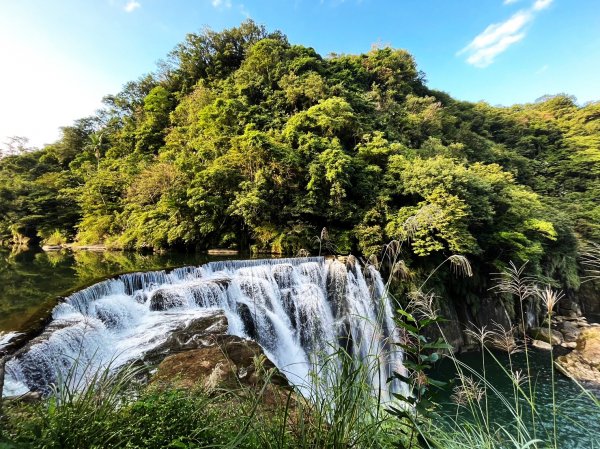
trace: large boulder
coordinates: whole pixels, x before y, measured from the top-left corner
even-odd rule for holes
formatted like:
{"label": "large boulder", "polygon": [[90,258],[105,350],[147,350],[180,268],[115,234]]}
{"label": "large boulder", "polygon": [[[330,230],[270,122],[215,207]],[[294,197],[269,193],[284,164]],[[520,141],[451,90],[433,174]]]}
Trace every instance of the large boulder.
{"label": "large boulder", "polygon": [[531,335],[534,339],[543,341],[549,343],[554,346],[555,345],[559,345],[563,342],[563,338],[562,333],[553,329],[549,329],[544,327],[539,328],[533,328],[531,331]]}
{"label": "large boulder", "polygon": [[149,309],[152,311],[164,311],[170,309],[184,306],[187,302],[185,297],[179,292],[172,288],[160,288],[153,292],[150,301]]}
{"label": "large boulder", "polygon": [[206,315],[195,318],[181,325],[170,333],[166,340],[146,353],[143,360],[152,364],[156,364],[169,355],[183,351],[200,348],[214,344],[213,340],[208,338],[217,335],[223,335],[227,333],[228,325],[227,319],[222,310],[207,312]]}
{"label": "large boulder", "polygon": [[565,342],[576,342],[581,332],[581,330],[577,323],[570,321],[564,321],[559,328]]}
{"label": "large boulder", "polygon": [[552,350],[552,346],[551,344],[544,341],[537,340],[533,340],[531,343],[532,346],[539,349],[548,350]]}
{"label": "large boulder", "polygon": [[187,388],[200,387],[210,390],[221,388],[234,389],[243,386],[257,387],[261,384],[261,374],[273,369],[273,375],[270,380],[271,385],[288,386],[285,377],[278,372],[274,364],[265,356],[261,347],[254,341],[230,335],[216,335],[209,338],[211,344],[201,348],[186,351],[168,356],[160,364],[151,381],[154,384]]}
{"label": "large boulder", "polygon": [[590,327],[582,331],[577,341],[577,348],[565,356],[558,357],[556,361],[556,365],[562,373],[568,376],[581,381],[593,383],[596,387],[600,387],[600,327]]}

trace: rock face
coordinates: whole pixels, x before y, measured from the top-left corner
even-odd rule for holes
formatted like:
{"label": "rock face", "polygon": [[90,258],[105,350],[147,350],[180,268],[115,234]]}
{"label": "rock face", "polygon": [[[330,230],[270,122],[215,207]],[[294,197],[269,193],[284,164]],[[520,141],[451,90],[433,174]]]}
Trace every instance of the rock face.
{"label": "rock face", "polygon": [[560,345],[563,341],[562,333],[553,329],[549,330],[550,329],[543,327],[539,328],[535,328],[531,330],[531,334],[534,339],[549,343],[552,345]]}
{"label": "rock face", "polygon": [[558,309],[559,313],[567,317],[574,318],[582,316],[581,308],[575,301],[571,300],[563,300],[565,301],[560,301],[558,305]]}
{"label": "rock face", "polygon": [[[227,319],[222,311],[216,311],[203,317],[194,319],[172,332],[162,344],[145,354],[145,361],[154,364],[159,363],[157,371],[150,380],[152,384],[189,388],[200,386],[208,390],[219,388],[237,388],[241,385],[254,387],[260,384],[260,374],[257,370],[257,363],[260,359],[260,365],[265,371],[277,368],[265,355],[261,347],[254,341],[226,334],[228,326]],[[288,386],[287,379],[276,370],[271,383],[281,386]]]}
{"label": "rock face", "polygon": [[228,327],[227,319],[222,311],[216,311],[210,314],[191,320],[172,332],[165,341],[145,354],[143,359],[147,362],[154,364],[159,362],[168,355],[188,350],[200,348],[214,344],[210,337],[226,334]]}
{"label": "rock face", "polygon": [[[187,388],[199,386],[211,391],[217,388],[237,388],[241,385],[255,387],[260,384],[260,372],[256,370],[258,360],[265,370],[276,369],[273,363],[264,356],[264,352],[256,342],[229,335],[214,335],[207,338],[205,347],[189,350],[169,356],[162,361],[151,381],[153,384],[168,385]],[[281,386],[287,386],[287,380],[277,372],[271,379],[271,383]]]}
{"label": "rock face", "polygon": [[590,327],[582,331],[577,341],[577,348],[565,356],[558,357],[556,364],[559,370],[568,376],[581,381],[593,383],[600,387],[600,327]]}

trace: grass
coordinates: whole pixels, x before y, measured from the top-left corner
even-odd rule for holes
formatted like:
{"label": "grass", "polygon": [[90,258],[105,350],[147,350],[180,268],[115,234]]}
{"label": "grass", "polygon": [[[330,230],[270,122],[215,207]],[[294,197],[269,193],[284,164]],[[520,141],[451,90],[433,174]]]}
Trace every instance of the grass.
{"label": "grass", "polygon": [[[419,406],[414,407],[409,426],[419,436],[420,447],[445,449],[464,448],[476,448],[493,449],[516,448],[559,449],[560,445],[558,423],[562,407],[557,402],[556,379],[553,355],[551,350],[548,368],[551,385],[551,408],[543,415],[537,402],[535,375],[531,366],[525,326],[507,329],[496,324],[491,328],[473,329],[466,331],[479,343],[483,370],[476,370],[461,361],[457,355],[450,351],[444,355],[454,366],[457,384],[454,395],[455,409],[453,414],[446,409],[433,406],[419,414]],[[430,359],[418,349],[423,347],[422,337],[423,323],[436,326],[438,333],[447,344],[431,293],[423,293],[423,285],[410,295],[415,298],[401,314],[405,318],[397,324],[411,334],[408,339],[419,342],[403,346],[414,356],[425,362]],[[525,276],[523,267],[518,268],[511,264],[510,269],[499,276],[497,290],[512,295],[524,310],[526,301],[540,301],[546,312],[546,322],[549,331],[553,310],[562,297],[561,293],[537,285],[534,279]],[[413,376],[408,379],[415,397],[429,391],[434,382],[426,377],[426,367],[418,369],[413,364]],[[512,389],[512,396],[502,393],[489,377],[489,370],[501,373]],[[600,415],[600,401],[580,384],[581,396],[589,399],[589,407]],[[510,417],[510,422],[495,422],[490,407],[492,402]],[[525,359],[524,370],[517,369],[512,356],[518,352],[523,352]],[[494,348],[500,349],[508,354],[508,366],[497,357]],[[600,435],[590,435],[593,447],[600,447]],[[400,416],[409,416],[405,413],[396,412]],[[414,376],[420,372],[424,377]],[[583,423],[572,423],[585,427]],[[417,335],[411,329],[419,330]],[[581,419],[595,419],[582,416]]]}
{"label": "grass", "polygon": [[90,375],[85,386],[75,380],[75,372],[86,372],[88,366],[71,369],[58,383],[49,397],[36,404],[5,403],[5,415],[0,433],[0,449],[28,448],[69,449],[100,448],[356,448],[396,448],[400,434],[397,420],[385,412],[383,406],[373,394],[369,380],[376,365],[358,363],[342,349],[322,358],[318,380],[304,398],[291,389],[277,389],[273,395],[272,372],[263,370],[260,386],[211,390],[139,385],[137,379],[142,374],[139,368],[128,367],[113,373],[109,366]]}

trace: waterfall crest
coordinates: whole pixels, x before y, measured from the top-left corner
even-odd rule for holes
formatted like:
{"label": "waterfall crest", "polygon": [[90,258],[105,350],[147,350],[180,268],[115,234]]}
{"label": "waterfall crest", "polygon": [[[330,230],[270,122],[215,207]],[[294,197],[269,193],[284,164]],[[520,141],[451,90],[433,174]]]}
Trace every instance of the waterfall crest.
{"label": "waterfall crest", "polygon": [[84,378],[92,366],[99,368],[109,363],[113,368],[141,357],[148,351],[162,343],[177,326],[221,309],[228,319],[228,334],[256,340],[287,379],[302,390],[311,388],[311,366],[343,345],[356,360],[366,363],[376,362],[379,368],[371,381],[373,386],[385,398],[403,387],[398,382],[387,383],[393,371],[403,372],[402,353],[393,343],[398,337],[393,318],[392,306],[379,272],[372,266],[363,267],[351,256],[346,263],[321,257],[301,258],[214,262],[197,267],[186,267],[173,270],[126,274],[101,282],[71,295],[53,310],[52,319],[43,336],[31,344],[26,351],[8,361],[6,368],[5,396],[21,394],[30,390],[47,391],[49,385],[56,382],[61,370],[70,370],[75,360],[84,367],[78,375]]}

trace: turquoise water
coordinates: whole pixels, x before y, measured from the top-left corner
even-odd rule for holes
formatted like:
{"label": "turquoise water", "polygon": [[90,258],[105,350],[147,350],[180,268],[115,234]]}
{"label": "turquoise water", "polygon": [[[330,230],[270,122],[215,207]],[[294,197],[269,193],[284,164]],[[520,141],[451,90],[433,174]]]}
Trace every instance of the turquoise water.
{"label": "turquoise water", "polygon": [[[589,397],[582,393],[582,389],[573,381],[559,373],[555,373],[556,398],[558,414],[557,421],[559,448],[570,449],[583,449],[600,448],[600,404],[596,405]],[[534,350],[529,352],[530,367],[535,391],[536,404],[541,422],[536,425],[536,436],[543,441],[552,441],[552,412],[551,363],[549,351]],[[502,395],[514,403],[512,384],[497,362],[496,363],[488,353],[486,361],[486,378]],[[487,396],[490,421],[498,423],[511,424],[515,419],[496,394],[489,392]],[[442,360],[431,374],[433,378],[449,381],[455,378],[456,370],[450,360]],[[459,355],[459,360],[481,373],[483,364],[480,352]],[[442,407],[454,417],[458,407],[450,400],[451,391],[444,391],[439,399]],[[520,369],[526,372],[526,361],[524,352],[512,356],[513,368],[516,370]],[[494,353],[500,364],[508,369],[510,361],[505,353]],[[600,392],[591,390],[595,397],[600,399]],[[524,384],[523,389],[529,389]]]}

